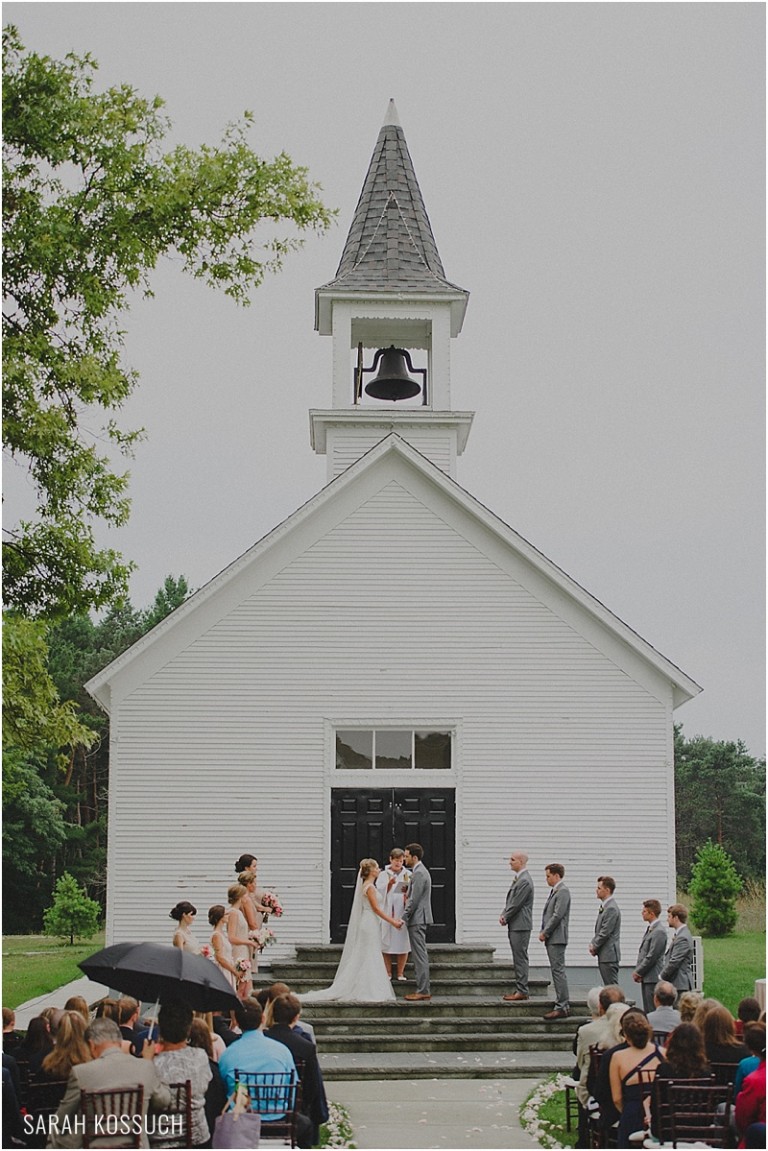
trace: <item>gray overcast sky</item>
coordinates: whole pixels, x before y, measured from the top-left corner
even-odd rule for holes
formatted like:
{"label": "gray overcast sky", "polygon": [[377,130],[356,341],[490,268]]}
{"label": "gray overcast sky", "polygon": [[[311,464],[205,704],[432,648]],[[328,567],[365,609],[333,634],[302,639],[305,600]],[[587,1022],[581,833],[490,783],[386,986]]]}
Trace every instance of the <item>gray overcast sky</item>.
{"label": "gray overcast sky", "polygon": [[[51,55],[91,51],[104,86],[122,81],[166,99],[176,141],[211,143],[246,107],[256,114],[251,144],[265,156],[284,149],[323,185],[326,203],[340,209],[338,228],[292,257],[245,311],[185,278],[170,261],[155,276],[156,299],[132,309],[125,357],[142,375],[122,422],[149,432],[132,465],[133,520],[108,541],[139,563],[132,599],[145,606],[167,573],[183,573],[200,587],[325,483],[325,460],[310,451],[307,410],[330,405],[331,340],[313,332],[313,289],[332,278],[389,98],[395,98],[448,278],[472,292],[463,334],[453,343],[453,407],[477,411],[458,481],[702,685],[705,692],[676,713],[686,733],[744,740],[756,755],[765,750],[764,702],[764,8],[762,4],[466,4],[8,3],[3,21],[16,23],[27,46]],[[6,516],[22,505],[21,484],[8,467]]]}

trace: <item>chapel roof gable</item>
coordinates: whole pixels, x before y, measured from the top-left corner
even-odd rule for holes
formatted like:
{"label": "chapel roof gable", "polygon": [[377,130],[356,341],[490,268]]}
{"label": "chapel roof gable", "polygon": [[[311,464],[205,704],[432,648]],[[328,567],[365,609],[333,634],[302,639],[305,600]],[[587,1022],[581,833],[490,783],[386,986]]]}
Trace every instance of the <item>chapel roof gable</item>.
{"label": "chapel roof gable", "polygon": [[497,548],[523,562],[541,587],[551,587],[552,595],[568,606],[569,615],[604,630],[615,650],[625,650],[632,661],[644,663],[671,683],[675,707],[700,693],[700,686],[519,534],[397,434],[391,433],[233,562],[86,684],[87,690],[109,711],[113,685],[125,677],[135,686],[209,628],[215,620],[242,601],[244,586],[256,587],[260,570],[265,580],[270,570],[281,570],[297,538],[312,531],[314,521],[333,511],[334,501],[353,503],[359,491],[380,472],[385,483],[395,477],[407,483],[409,479],[419,482],[424,500],[440,499],[460,531],[462,521],[491,534]]}

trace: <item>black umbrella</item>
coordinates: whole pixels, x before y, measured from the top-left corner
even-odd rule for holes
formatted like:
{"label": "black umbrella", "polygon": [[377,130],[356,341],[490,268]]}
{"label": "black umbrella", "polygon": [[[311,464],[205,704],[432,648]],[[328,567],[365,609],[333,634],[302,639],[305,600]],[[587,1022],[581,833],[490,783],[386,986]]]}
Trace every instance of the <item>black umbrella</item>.
{"label": "black umbrella", "polygon": [[218,966],[208,958],[175,947],[147,942],[137,943],[126,942],[112,945],[101,950],[78,964],[88,978],[143,1001],[158,1001],[181,1000],[197,1011],[230,1010],[239,1002],[235,992]]}

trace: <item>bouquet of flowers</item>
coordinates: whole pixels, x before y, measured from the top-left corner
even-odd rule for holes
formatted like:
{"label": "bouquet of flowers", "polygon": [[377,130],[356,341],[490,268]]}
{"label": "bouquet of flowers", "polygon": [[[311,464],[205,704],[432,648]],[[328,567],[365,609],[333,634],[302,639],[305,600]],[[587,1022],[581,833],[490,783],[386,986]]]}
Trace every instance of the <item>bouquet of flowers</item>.
{"label": "bouquet of flowers", "polygon": [[238,958],[235,963],[235,969],[238,974],[238,980],[241,981],[247,978],[252,968],[251,960],[246,958]]}
{"label": "bouquet of flowers", "polygon": [[249,938],[253,940],[258,946],[262,950],[266,947],[276,942],[276,937],[273,931],[268,926],[263,926],[259,929],[251,933]]}
{"label": "bouquet of flowers", "polygon": [[204,957],[210,959],[214,959],[213,951],[210,945],[204,944],[200,949],[200,954]]}
{"label": "bouquet of flowers", "polygon": [[262,894],[260,903],[269,909],[268,913],[276,918],[283,916],[283,909],[276,894],[271,891],[267,891]]}

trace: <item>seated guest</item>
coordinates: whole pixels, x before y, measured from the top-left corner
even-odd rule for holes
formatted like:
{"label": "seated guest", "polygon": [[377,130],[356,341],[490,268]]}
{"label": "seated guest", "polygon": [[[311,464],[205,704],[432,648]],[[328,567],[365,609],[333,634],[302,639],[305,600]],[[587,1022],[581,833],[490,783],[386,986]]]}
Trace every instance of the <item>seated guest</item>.
{"label": "seated guest", "polygon": [[302,1111],[313,1123],[312,1143],[317,1144],[319,1140],[319,1125],[328,1121],[328,1109],[323,1081],[314,1044],[296,1032],[301,1010],[300,1000],[291,993],[279,996],[272,1001],[273,1024],[265,1031],[265,1035],[282,1043],[288,1048],[297,1064],[301,1061],[304,1065],[302,1076]]}
{"label": "seated guest", "polygon": [[654,1032],[668,1035],[681,1021],[680,1013],[674,1006],[677,995],[677,991],[672,983],[665,981],[659,981],[654,988],[654,1010],[648,1013],[648,1020]]}
{"label": "seated guest", "polygon": [[224,1041],[215,1031],[212,1012],[194,1012],[194,1020],[201,1022],[207,1029],[209,1034],[213,1060],[217,1063],[220,1056],[226,1049],[227,1044]]}
{"label": "seated guest", "polygon": [[703,1035],[704,1029],[704,1023],[707,1016],[715,1007],[722,1007],[721,1002],[713,998],[709,997],[707,998],[702,998],[696,1009],[692,1021],[699,1029]]}
{"label": "seated guest", "polygon": [[660,1048],[653,1041],[653,1031],[648,1019],[636,1014],[625,1013],[622,1022],[622,1028],[628,1047],[617,1052],[611,1062],[609,1075],[612,1096],[615,1108],[620,1114],[617,1142],[617,1148],[628,1148],[634,1146],[629,1137],[635,1132],[642,1131],[646,1125],[646,1101],[651,1093],[645,1091],[640,1075],[641,1071],[653,1072],[660,1065],[663,1056]]}
{"label": "seated guest", "polygon": [[86,1024],[79,1012],[65,1010],[59,1023],[53,1048],[42,1060],[41,1069],[43,1077],[54,1080],[67,1080],[73,1067],[92,1060],[90,1048],[85,1038]]}
{"label": "seated guest", "polygon": [[211,1078],[205,1093],[205,1113],[210,1133],[214,1132],[216,1119],[223,1111],[227,1102],[227,1095],[217,1062],[214,1058],[214,1052],[212,1043],[213,1035],[203,1018],[195,1017],[192,1023],[189,1040],[190,1047],[200,1049],[205,1052],[211,1074]]}
{"label": "seated guest", "polygon": [[18,1047],[22,1040],[22,1034],[15,1029],[15,1012],[11,1009],[3,1007],[2,1012],[3,1028],[2,1035],[3,1051],[13,1055],[14,1048]]}
{"label": "seated guest", "polygon": [[77,1011],[82,1017],[87,1027],[91,1020],[91,1015],[89,1006],[85,998],[81,996],[72,996],[66,1002],[64,1006],[64,1011]]}
{"label": "seated guest", "polygon": [[140,1003],[134,998],[125,996],[118,1000],[118,1023],[124,1040],[129,1042],[132,1049],[136,1034],[140,1011]]}
{"label": "seated guest", "polygon": [[35,1075],[40,1069],[43,1059],[53,1049],[54,1043],[47,1018],[40,1015],[30,1020],[27,1030],[26,1035],[13,1054],[18,1062],[28,1065],[30,1075]]}
{"label": "seated guest", "polygon": [[2,1129],[5,1145],[28,1146],[28,1137],[23,1124],[18,1092],[9,1069],[5,1062],[13,1057],[4,1053],[2,1075]]}
{"label": "seated guest", "polygon": [[743,1039],[745,1025],[749,1022],[759,1022],[761,1017],[762,1011],[759,1001],[753,997],[745,997],[739,1003],[737,1009],[737,1016],[735,1024],[736,1036]]}
{"label": "seated guest", "polygon": [[679,997],[677,1004],[677,1008],[680,1014],[681,1022],[689,1023],[694,1022],[695,1013],[703,998],[700,992],[692,991],[685,991]]}
{"label": "seated guest", "polygon": [[[704,1020],[703,1033],[707,1058],[711,1064],[729,1064],[732,1069],[727,1076],[727,1082],[733,1082],[738,1064],[751,1053],[736,1036],[734,1019],[729,1011],[724,1006],[718,1006],[711,1009]],[[726,1073],[720,1071],[720,1080],[724,1079]]]}
{"label": "seated guest", "polygon": [[[262,1018],[262,1007],[255,998],[251,997],[243,1001],[237,1013],[243,1036],[229,1046],[219,1061],[219,1068],[224,1080],[228,1098],[235,1089],[235,1071],[278,1073],[288,1073],[295,1083],[297,1075],[293,1056],[284,1044],[267,1037],[260,1029]],[[297,1145],[302,1148],[312,1147],[312,1123],[306,1116],[298,1114]],[[262,1117],[263,1124],[285,1118],[284,1112]]]}
{"label": "seated guest", "polygon": [[235,1012],[212,1012],[212,1024],[214,1033],[222,1039],[227,1048],[241,1036],[241,1032],[235,1016]]}
{"label": "seated guest", "polygon": [[747,1075],[758,1069],[760,1061],[766,1046],[766,1025],[753,1022],[746,1022],[743,1041],[751,1054],[739,1062],[733,1085],[733,1094],[734,1100],[739,1093]]}
{"label": "seated guest", "polygon": [[[161,1111],[169,1107],[171,1100],[169,1089],[159,1078],[152,1062],[154,1044],[146,1044],[144,1058],[138,1059],[122,1051],[122,1037],[117,1022],[107,1018],[99,1018],[90,1024],[85,1033],[92,1058],[90,1062],[73,1066],[64,1096],[57,1112],[57,1121],[48,1140],[48,1148],[79,1148],[83,1146],[83,1134],[74,1121],[80,1114],[81,1091],[97,1091],[141,1086],[143,1090],[143,1114],[144,1120],[150,1106]],[[139,1145],[145,1148],[149,1146],[147,1135],[142,1128]]]}
{"label": "seated guest", "polygon": [[735,1117],[737,1130],[740,1136],[739,1147],[766,1148],[766,1054],[764,1046],[758,1068],[746,1077],[735,1103]]}
{"label": "seated guest", "polygon": [[612,1004],[623,1004],[624,994],[619,985],[610,985],[589,991],[588,1000],[596,990],[597,1017],[577,1030],[576,1056],[579,1084],[576,1090],[576,1095],[582,1107],[586,1107],[590,1093],[588,1081],[590,1066],[590,1048],[595,1046],[604,1049],[614,1045],[618,1034],[615,1022],[623,1013],[613,1011],[609,1017],[607,1013]]}
{"label": "seated guest", "polygon": [[[706,1079],[710,1077],[710,1068],[706,1057],[703,1038],[698,1029],[692,1023],[680,1023],[670,1035],[665,1050],[665,1060],[656,1070],[656,1080],[669,1079]],[[656,1096],[654,1091],[652,1095],[652,1133],[658,1136],[658,1117],[656,1113]]]}
{"label": "seated guest", "polygon": [[590,1092],[598,1105],[600,1114],[600,1126],[606,1134],[619,1120],[619,1114],[614,1105],[610,1082],[610,1070],[613,1058],[619,1052],[627,1049],[629,1045],[624,1037],[623,1030],[624,1018],[634,1014],[647,1021],[645,1013],[641,1007],[628,1007],[624,1004],[613,1004],[605,1015],[610,1019],[613,1032],[611,1043],[602,1056],[596,1078]]}
{"label": "seated guest", "polygon": [[169,1001],[160,1006],[159,1017],[160,1049],[154,1058],[154,1066],[162,1083],[171,1084],[190,1080],[192,1099],[191,1147],[202,1147],[208,1142],[210,1134],[205,1112],[205,1095],[212,1076],[206,1052],[188,1045],[193,1018],[193,1010],[185,1003]]}

